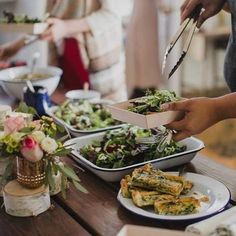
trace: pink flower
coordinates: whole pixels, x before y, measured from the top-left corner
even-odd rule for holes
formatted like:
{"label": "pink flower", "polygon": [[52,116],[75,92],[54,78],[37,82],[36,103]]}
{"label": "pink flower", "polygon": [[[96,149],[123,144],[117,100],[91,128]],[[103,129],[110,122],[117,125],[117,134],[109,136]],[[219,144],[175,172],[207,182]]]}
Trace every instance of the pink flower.
{"label": "pink flower", "polygon": [[4,130],[5,134],[9,134],[20,130],[20,129],[24,128],[25,124],[25,120],[22,116],[19,116],[15,117],[10,117],[6,118],[6,120],[4,122]]}
{"label": "pink flower", "polygon": [[39,161],[41,160],[43,156],[43,152],[40,148],[40,147],[36,141],[30,136],[27,136],[23,141],[23,145],[21,149],[21,153],[25,159],[26,158],[28,161],[35,162]]}

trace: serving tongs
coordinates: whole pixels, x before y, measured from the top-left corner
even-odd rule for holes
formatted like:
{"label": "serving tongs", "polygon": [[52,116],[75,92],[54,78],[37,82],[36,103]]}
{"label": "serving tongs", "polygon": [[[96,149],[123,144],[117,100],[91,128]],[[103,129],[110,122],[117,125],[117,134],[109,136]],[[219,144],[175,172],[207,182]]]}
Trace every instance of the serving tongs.
{"label": "serving tongs", "polygon": [[168,76],[168,79],[172,76],[181,64],[187,53],[189,48],[194,34],[197,26],[198,20],[199,17],[203,8],[202,4],[199,4],[191,13],[188,18],[187,17],[181,25],[179,29],[176,33],[172,40],[167,47],[164,57],[163,63],[162,66],[162,73],[163,75],[165,70],[167,59],[170,53],[182,35],[185,31],[188,25],[190,25],[190,29],[187,38],[188,39],[184,42],[183,49],[179,58],[177,62],[174,66],[170,72]]}
{"label": "serving tongs", "polygon": [[139,148],[141,151],[145,151],[149,149],[151,144],[157,144],[156,150],[161,153],[162,152],[163,152],[166,146],[169,145],[172,139],[172,135],[173,133],[172,131],[167,129],[163,126],[158,127],[160,128],[152,129],[152,130],[155,134],[151,135],[153,136],[145,137],[137,137],[135,140],[138,145],[139,143]]}

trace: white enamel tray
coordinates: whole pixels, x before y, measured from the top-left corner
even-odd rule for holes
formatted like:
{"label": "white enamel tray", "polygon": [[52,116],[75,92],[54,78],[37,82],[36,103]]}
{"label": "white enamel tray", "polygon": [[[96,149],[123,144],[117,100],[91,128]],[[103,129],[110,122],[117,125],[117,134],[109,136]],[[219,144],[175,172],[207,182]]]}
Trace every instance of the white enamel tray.
{"label": "white enamel tray", "polygon": [[106,131],[107,130],[116,129],[124,126],[124,124],[117,125],[111,126],[107,126],[106,128],[102,128],[91,130],[82,130],[76,129],[59,118],[54,115],[54,113],[58,107],[59,106],[53,106],[49,108],[48,107],[47,114],[50,116],[55,120],[55,122],[67,128],[71,135],[75,137],[83,136],[89,134],[100,132]]}
{"label": "white enamel tray", "polygon": [[155,168],[164,169],[184,164],[189,162],[193,159],[197,152],[204,148],[204,145],[202,141],[194,137],[188,138],[180,142],[187,146],[187,150],[183,152],[171,155],[157,159],[140,163],[125,167],[113,169],[103,168],[97,166],[79,154],[79,149],[84,146],[90,144],[94,141],[98,141],[102,140],[103,136],[104,136],[105,132],[101,132],[103,133],[98,133],[90,135],[75,138],[67,141],[64,145],[72,145],[73,143],[72,149],[73,147],[72,155],[75,161],[76,161],[104,180],[110,182],[120,181],[124,176],[132,172],[133,169],[141,166],[147,163],[152,163]]}

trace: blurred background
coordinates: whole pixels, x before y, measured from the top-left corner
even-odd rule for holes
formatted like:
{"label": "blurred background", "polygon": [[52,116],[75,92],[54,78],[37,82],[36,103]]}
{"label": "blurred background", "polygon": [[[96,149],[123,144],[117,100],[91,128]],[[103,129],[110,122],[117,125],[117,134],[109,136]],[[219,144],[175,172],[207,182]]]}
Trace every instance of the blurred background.
{"label": "blurred background", "polygon": [[[182,1],[178,0],[120,0],[116,2],[116,12],[122,17],[123,35],[123,44],[125,51],[125,73],[128,95],[129,98],[141,96],[147,88],[163,88],[173,90],[183,97],[205,96],[212,97],[222,95],[229,92],[224,81],[223,70],[225,51],[230,33],[230,14],[223,12],[207,21],[195,35],[189,53],[184,62],[179,69],[169,81],[161,72],[161,66],[165,51],[166,46],[177,30],[180,24],[179,11]],[[236,168],[236,137],[235,133],[236,129],[236,120],[226,120],[209,129],[199,136],[206,143],[206,148],[203,153],[219,162],[232,168]],[[0,17],[2,17],[2,11],[4,10],[18,14],[25,14],[31,17],[42,18],[47,11],[48,0],[0,0]],[[50,53],[50,48],[46,41],[38,41],[20,50],[14,57],[7,60],[29,63],[32,54],[36,51],[40,52],[40,57],[37,62],[37,66],[46,66],[51,63],[49,59]],[[14,32],[10,30],[2,32],[0,27],[0,45],[10,42],[24,35],[24,33]],[[169,57],[167,64],[167,70],[173,67],[179,56],[181,51],[181,42]],[[4,104],[4,99],[1,99],[0,104]],[[70,0],[66,1],[70,4]],[[0,93],[4,93],[2,89]]]}

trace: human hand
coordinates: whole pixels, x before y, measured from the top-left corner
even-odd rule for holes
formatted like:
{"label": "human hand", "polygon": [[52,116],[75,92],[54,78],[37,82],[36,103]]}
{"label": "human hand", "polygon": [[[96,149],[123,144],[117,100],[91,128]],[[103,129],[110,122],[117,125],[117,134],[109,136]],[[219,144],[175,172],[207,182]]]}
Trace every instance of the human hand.
{"label": "human hand", "polygon": [[216,100],[211,98],[193,98],[177,102],[163,104],[161,107],[162,110],[167,111],[182,111],[186,114],[183,119],[179,121],[175,121],[167,125],[167,128],[171,129],[176,131],[173,138],[177,141],[184,139],[193,135],[198,134],[202,132],[219,121],[218,113],[216,104]]}
{"label": "human hand", "polygon": [[209,18],[215,15],[223,8],[225,3],[226,3],[226,0],[185,0],[185,1],[181,7],[181,22],[182,22],[187,18],[197,5],[202,4],[204,9],[204,11],[199,17],[197,26],[198,28]]}
{"label": "human hand", "polygon": [[41,35],[41,39],[51,42],[57,42],[66,37],[67,33],[67,26],[65,21],[57,18],[49,18],[47,21],[48,25],[49,23],[49,28],[44,31]]}

